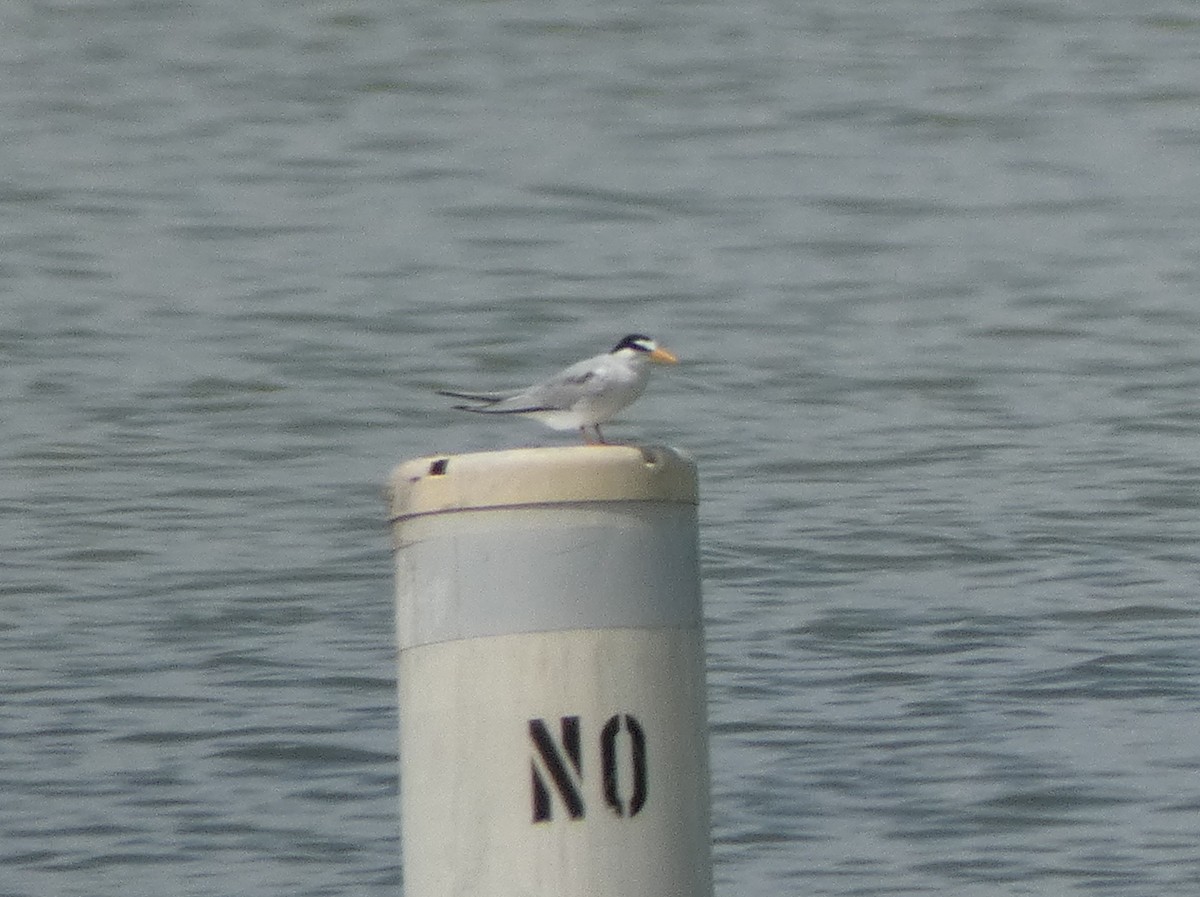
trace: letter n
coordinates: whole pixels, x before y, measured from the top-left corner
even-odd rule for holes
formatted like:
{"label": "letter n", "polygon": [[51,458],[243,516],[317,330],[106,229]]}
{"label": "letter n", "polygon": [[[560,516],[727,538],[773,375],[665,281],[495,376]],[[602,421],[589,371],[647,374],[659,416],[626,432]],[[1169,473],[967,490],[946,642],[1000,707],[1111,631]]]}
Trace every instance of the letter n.
{"label": "letter n", "polygon": [[532,718],[529,722],[529,734],[535,750],[531,764],[532,786],[532,822],[548,822],[552,817],[552,790],[557,793],[572,820],[582,818],[585,811],[580,788],[582,777],[579,716],[561,717],[561,744],[555,742],[544,720]]}

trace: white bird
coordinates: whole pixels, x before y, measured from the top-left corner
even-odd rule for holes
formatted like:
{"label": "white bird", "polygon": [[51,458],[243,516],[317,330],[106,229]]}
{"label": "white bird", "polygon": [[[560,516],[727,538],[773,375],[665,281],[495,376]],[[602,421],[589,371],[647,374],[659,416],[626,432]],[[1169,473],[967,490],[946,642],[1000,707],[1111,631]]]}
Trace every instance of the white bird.
{"label": "white bird", "polygon": [[500,393],[475,393],[439,391],[441,395],[469,400],[475,404],[453,406],[457,409],[484,414],[520,415],[534,419],[555,430],[579,429],[585,443],[590,443],[589,430],[594,432],[596,443],[605,444],[599,425],[611,419],[640,396],[648,380],[650,362],[677,363],[677,357],[645,335],[631,334],[622,339],[611,351],[576,363],[553,376],[518,392]]}

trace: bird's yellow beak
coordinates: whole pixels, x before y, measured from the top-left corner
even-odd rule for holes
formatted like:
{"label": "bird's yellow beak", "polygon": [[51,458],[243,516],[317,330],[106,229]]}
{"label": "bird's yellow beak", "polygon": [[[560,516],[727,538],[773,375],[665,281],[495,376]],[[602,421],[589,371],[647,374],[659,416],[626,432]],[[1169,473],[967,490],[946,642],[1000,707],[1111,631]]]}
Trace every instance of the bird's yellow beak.
{"label": "bird's yellow beak", "polygon": [[651,360],[656,362],[673,364],[678,362],[678,358],[669,351],[660,347],[654,349],[648,356]]}

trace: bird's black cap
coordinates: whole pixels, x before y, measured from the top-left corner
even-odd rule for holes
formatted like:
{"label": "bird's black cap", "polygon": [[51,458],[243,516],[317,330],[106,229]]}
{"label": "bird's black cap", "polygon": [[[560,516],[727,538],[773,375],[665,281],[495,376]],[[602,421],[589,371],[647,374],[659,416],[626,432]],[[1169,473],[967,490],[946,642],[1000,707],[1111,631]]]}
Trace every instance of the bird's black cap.
{"label": "bird's black cap", "polygon": [[627,348],[642,352],[648,352],[653,351],[654,341],[647,336],[640,334],[631,334],[624,337],[611,351],[613,353]]}

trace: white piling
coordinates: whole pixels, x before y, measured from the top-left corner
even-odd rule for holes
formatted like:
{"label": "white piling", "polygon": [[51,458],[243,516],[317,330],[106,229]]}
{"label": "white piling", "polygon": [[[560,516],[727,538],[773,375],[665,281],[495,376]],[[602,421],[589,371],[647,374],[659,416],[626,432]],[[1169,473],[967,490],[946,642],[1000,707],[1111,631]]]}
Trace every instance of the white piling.
{"label": "white piling", "polygon": [[695,467],[691,460],[669,449],[602,445],[530,449],[416,459],[396,467],[389,486],[396,567],[396,613],[399,648],[400,765],[404,891],[407,897],[703,897],[712,895],[703,631],[698,570]]}

